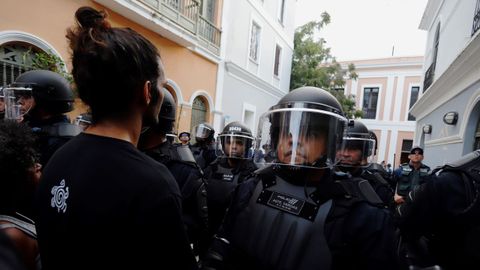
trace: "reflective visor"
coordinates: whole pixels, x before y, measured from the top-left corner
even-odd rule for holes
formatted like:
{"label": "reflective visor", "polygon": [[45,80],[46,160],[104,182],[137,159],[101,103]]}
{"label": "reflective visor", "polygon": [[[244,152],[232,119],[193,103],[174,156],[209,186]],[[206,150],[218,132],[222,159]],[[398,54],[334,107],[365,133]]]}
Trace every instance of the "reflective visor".
{"label": "reflective visor", "polygon": [[200,124],[201,125],[196,126],[194,130],[193,134],[195,134],[195,138],[205,139],[209,137],[209,136],[212,131],[212,129],[204,125]]}
{"label": "reflective visor", "polygon": [[219,141],[218,139],[217,143],[216,153],[218,157],[230,158],[245,159],[251,158],[253,155],[253,142],[254,138],[249,136],[228,134],[218,135]]}
{"label": "reflective visor", "polygon": [[32,88],[24,87],[7,87],[3,89],[5,108],[5,119],[20,120],[33,106],[34,102],[32,94]]}
{"label": "reflective visor", "polygon": [[307,108],[282,108],[270,111],[264,114],[260,119],[256,142],[256,148],[254,161],[261,166],[269,164],[288,166],[315,168],[321,169],[328,168],[332,168],[335,164],[336,150],[340,148],[347,119],[342,116],[332,112],[322,110]]}
{"label": "reflective visor", "polygon": [[368,135],[364,136],[360,136],[352,135],[344,138],[341,149],[337,153],[337,160],[340,165],[346,167],[351,167],[366,166],[373,161],[374,155],[375,144],[375,140],[368,138]]}

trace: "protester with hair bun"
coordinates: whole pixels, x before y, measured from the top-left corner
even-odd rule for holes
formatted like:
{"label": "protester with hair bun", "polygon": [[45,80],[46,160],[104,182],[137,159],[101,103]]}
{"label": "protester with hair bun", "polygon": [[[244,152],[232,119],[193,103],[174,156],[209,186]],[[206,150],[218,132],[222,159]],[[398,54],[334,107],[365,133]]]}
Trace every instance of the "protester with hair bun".
{"label": "protester with hair bun", "polygon": [[57,151],[44,170],[39,189],[37,230],[41,257],[45,269],[196,269],[196,263],[185,233],[181,217],[181,197],[178,186],[166,167],[138,151],[136,147],[142,129],[156,123],[163,97],[161,90],[166,81],[160,56],[154,45],[132,29],[111,27],[106,20],[106,13],[89,7],[82,7],[76,11],[77,26],[68,30],[67,35],[72,55],[72,72],[81,100],[89,106],[92,118],[92,125]]}

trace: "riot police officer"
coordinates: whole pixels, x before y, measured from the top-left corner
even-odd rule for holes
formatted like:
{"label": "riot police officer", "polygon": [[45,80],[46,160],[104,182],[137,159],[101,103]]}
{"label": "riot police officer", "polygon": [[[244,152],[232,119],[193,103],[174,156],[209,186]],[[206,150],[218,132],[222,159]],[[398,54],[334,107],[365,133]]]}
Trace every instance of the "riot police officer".
{"label": "riot police officer", "polygon": [[394,182],[396,182],[395,196],[395,203],[400,204],[404,202],[405,198],[412,189],[416,186],[422,184],[427,180],[427,176],[431,168],[422,163],[424,153],[422,148],[418,146],[412,148],[408,157],[410,161],[407,163],[401,164],[400,168],[395,170],[393,174]]}
{"label": "riot police officer", "polygon": [[205,168],[212,162],[216,159],[216,156],[214,146],[214,137],[215,131],[213,127],[209,124],[205,122],[198,125],[194,128],[194,132],[196,143],[190,148],[198,165],[203,169]]}
{"label": "riot police officer", "polygon": [[225,126],[222,132],[218,137],[217,148],[218,158],[205,169],[205,175],[207,180],[208,186],[207,192],[208,196],[209,222],[209,230],[212,236],[218,229],[224,216],[231,199],[231,194],[236,186],[241,183],[257,169],[251,158],[249,158],[249,150],[252,149],[254,139],[249,128],[239,122],[232,122]]}
{"label": "riot police officer", "polygon": [[367,180],[381,200],[384,206],[393,206],[393,193],[387,181],[382,177],[380,173],[368,169],[371,165],[374,157],[375,141],[372,137],[367,127],[363,123],[358,120],[351,120],[348,125],[346,135],[344,138],[342,148],[337,153],[337,158],[339,162],[337,169],[347,173],[353,177]]}
{"label": "riot police officer", "polygon": [[207,264],[210,268],[255,269],[395,269],[393,246],[393,226],[387,211],[370,204],[362,199],[353,188],[347,188],[344,182],[335,180],[332,173],[337,151],[342,143],[343,133],[347,120],[344,116],[339,102],[327,91],[313,87],[302,87],[290,92],[261,117],[255,146],[269,145],[275,156],[267,165],[237,187],[221,229],[216,236],[208,257]]}
{"label": "riot police officer", "polygon": [[[23,73],[19,76],[12,85],[4,89],[6,95],[14,95],[8,97],[7,108],[7,118],[16,118],[28,124],[38,136],[40,157],[40,164],[45,165],[53,154],[59,148],[74,136],[78,135],[81,131],[78,126],[71,124],[65,113],[72,111],[74,99],[73,92],[68,81],[64,77],[57,73],[46,70],[34,70]],[[11,98],[15,98],[16,102],[11,102]]]}
{"label": "riot police officer", "polygon": [[404,240],[411,246],[418,243],[425,243],[422,256],[417,256],[418,260],[412,263],[422,266],[438,265],[445,269],[469,269],[476,268],[480,263],[480,201],[478,197],[480,193],[480,150],[476,150],[460,159],[437,168],[429,175],[426,182],[413,188],[405,198],[405,203],[398,205],[396,213]]}
{"label": "riot police officer", "polygon": [[172,174],[179,185],[182,196],[182,208],[184,221],[190,241],[195,244],[194,246],[197,250],[199,244],[206,245],[200,242],[206,239],[207,232],[208,218],[206,187],[202,170],[198,166],[188,146],[173,144],[168,140],[167,136],[171,133],[176,117],[176,103],[171,93],[167,90],[163,88],[164,97],[158,117],[159,122],[141,134],[138,148],[157,161],[164,164]]}

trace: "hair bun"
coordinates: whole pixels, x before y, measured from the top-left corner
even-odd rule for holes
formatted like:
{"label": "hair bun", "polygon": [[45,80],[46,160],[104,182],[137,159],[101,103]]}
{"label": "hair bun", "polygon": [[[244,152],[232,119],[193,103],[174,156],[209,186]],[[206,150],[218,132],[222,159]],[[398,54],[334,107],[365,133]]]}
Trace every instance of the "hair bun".
{"label": "hair bun", "polygon": [[107,16],[106,12],[104,11],[98,11],[91,7],[81,7],[76,11],[75,16],[78,22],[82,28],[101,28],[105,29],[110,27],[109,23],[105,20]]}

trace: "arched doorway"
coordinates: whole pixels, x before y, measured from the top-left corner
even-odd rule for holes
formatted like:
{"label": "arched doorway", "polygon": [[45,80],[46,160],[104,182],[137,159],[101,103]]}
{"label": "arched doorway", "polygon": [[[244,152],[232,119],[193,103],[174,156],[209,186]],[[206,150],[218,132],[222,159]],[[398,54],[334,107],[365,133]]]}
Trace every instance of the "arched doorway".
{"label": "arched doorway", "polygon": [[476,127],[476,129],[474,137],[474,143],[473,150],[477,150],[480,149],[480,119],[478,119]]}
{"label": "arched doorway", "polygon": [[191,122],[190,128],[192,131],[194,127],[201,123],[206,122],[207,118],[207,112],[208,110],[207,105],[203,98],[199,96],[197,96],[194,100],[192,105],[192,109]]}

